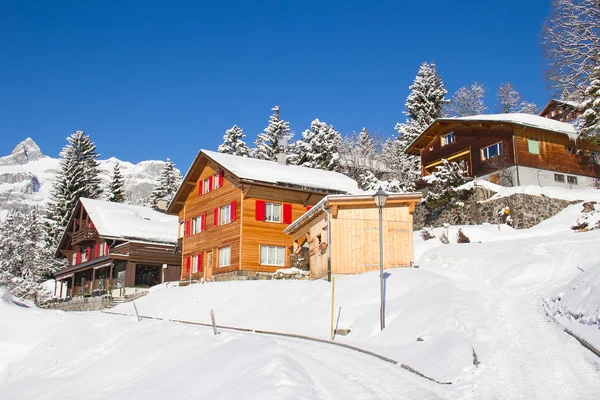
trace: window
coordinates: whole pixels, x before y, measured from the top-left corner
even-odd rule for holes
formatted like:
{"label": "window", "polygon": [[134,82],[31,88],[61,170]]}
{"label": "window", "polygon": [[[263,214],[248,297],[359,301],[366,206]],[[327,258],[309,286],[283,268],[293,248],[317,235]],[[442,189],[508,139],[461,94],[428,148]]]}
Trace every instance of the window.
{"label": "window", "polygon": [[281,204],[270,203],[266,203],[265,206],[265,211],[266,209],[265,216],[265,221],[272,222],[281,222]]}
{"label": "window", "polygon": [[502,154],[502,144],[503,143],[499,142],[497,143],[492,145],[484,148],[482,150],[482,160],[486,160],[491,158]]}
{"label": "window", "polygon": [[195,234],[199,233],[201,230],[201,217],[196,217],[192,219],[192,233]]}
{"label": "window", "polygon": [[567,176],[567,181],[569,184],[576,185],[578,184],[576,176]]}
{"label": "window", "polygon": [[203,194],[206,194],[210,192],[212,188],[212,180],[209,178],[208,178],[203,181]]}
{"label": "window", "polygon": [[555,182],[565,182],[565,176],[562,174],[554,174],[554,178]]}
{"label": "window", "polygon": [[72,265],[74,265],[78,264],[77,261],[77,255],[78,253],[77,252],[73,254],[72,257]]}
{"label": "window", "polygon": [[230,205],[227,205],[220,208],[220,221],[219,225],[222,225],[227,224],[231,222],[231,212]]}
{"label": "window", "polygon": [[179,238],[180,238],[184,237],[185,231],[185,224],[183,220],[179,222]]}
{"label": "window", "polygon": [[539,142],[537,141],[528,139],[527,141],[528,145],[528,149],[529,153],[538,155],[540,154],[539,147]]}
{"label": "window", "polygon": [[228,246],[219,249],[219,266],[222,267],[229,266],[230,264],[230,246]]}
{"label": "window", "polygon": [[81,262],[85,262],[88,261],[88,249],[86,249],[81,252]]}
{"label": "window", "polygon": [[442,146],[444,146],[455,142],[455,136],[454,132],[451,132],[447,134],[442,136],[441,141]]}
{"label": "window", "polygon": [[285,266],[285,248],[276,246],[260,245],[260,264],[264,265],[281,266]]}
{"label": "window", "polygon": [[193,257],[192,255],[192,271],[193,273],[197,273],[199,269],[199,259],[198,255],[194,255]]}
{"label": "window", "polygon": [[219,188],[223,186],[223,171],[219,171],[216,175],[212,176],[213,182],[213,188],[215,189]]}

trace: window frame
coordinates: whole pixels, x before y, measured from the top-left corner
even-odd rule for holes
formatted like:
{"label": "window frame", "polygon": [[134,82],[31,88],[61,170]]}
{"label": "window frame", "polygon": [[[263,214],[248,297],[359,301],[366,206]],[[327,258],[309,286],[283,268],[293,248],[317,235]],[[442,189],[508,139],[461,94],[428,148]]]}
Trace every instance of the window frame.
{"label": "window frame", "polygon": [[199,263],[199,258],[197,254],[196,255],[192,255],[191,268],[191,272],[192,274],[200,272],[199,271],[198,265]]}
{"label": "window frame", "polygon": [[[265,202],[265,217],[264,221],[266,222],[277,223],[282,223],[282,215],[283,207],[281,203]],[[279,220],[269,219],[269,206],[271,206],[271,217],[274,217],[275,214],[273,212],[274,207],[276,206],[279,208],[278,219]]]}
{"label": "window frame", "polygon": [[[503,154],[503,150],[502,141],[500,141],[485,147],[481,148],[481,157],[483,161],[485,161],[495,157],[497,157]],[[498,154],[491,156],[489,156],[489,152],[488,151],[488,156],[486,156],[486,150],[491,148],[493,147],[496,146],[498,150]]]}
{"label": "window frame", "polygon": [[[227,267],[231,266],[231,246],[229,245],[230,246],[226,246],[219,248],[219,266],[220,268]],[[227,250],[227,264],[223,264],[224,257],[223,256],[223,252],[226,248]]]}
{"label": "window frame", "polygon": [[576,176],[572,176],[568,175],[566,176],[567,182],[568,184],[573,185],[578,185],[578,180]]}
{"label": "window frame", "polygon": [[[528,151],[530,154],[539,155],[541,154],[539,145],[539,141],[530,139],[527,139]],[[535,147],[537,148],[537,152],[532,151],[532,144],[535,143]]]}
{"label": "window frame", "polygon": [[566,181],[565,179],[565,175],[563,174],[554,173],[554,181],[560,183],[565,183]]}
{"label": "window frame", "polygon": [[232,222],[231,219],[231,204],[227,204],[227,205],[219,207],[219,226],[228,224]]}
{"label": "window frame", "polygon": [[[285,267],[286,263],[286,246],[266,245],[261,244],[259,247],[259,263],[260,265],[280,267]],[[273,263],[269,262],[270,258],[270,250],[275,251],[274,257],[276,262]],[[278,255],[279,257],[278,251],[281,250],[282,252],[281,264],[278,263]],[[266,262],[263,262],[263,248],[266,248]]]}
{"label": "window frame", "polygon": [[[441,147],[446,146],[456,142],[455,132],[453,131],[441,136]],[[450,140],[447,138],[451,138],[451,140]]]}
{"label": "window frame", "polygon": [[203,180],[203,188],[202,193],[203,195],[206,194],[210,193],[210,185],[209,183],[211,179],[211,177],[210,177]]}

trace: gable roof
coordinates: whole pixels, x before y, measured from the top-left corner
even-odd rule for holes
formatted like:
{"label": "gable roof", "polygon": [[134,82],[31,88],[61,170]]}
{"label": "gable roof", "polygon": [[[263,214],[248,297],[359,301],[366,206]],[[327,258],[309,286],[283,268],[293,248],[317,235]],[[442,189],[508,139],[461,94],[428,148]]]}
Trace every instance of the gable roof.
{"label": "gable roof", "polygon": [[408,146],[405,152],[409,154],[419,155],[421,149],[429,143],[439,132],[440,127],[449,128],[462,125],[471,125],[487,123],[503,124],[534,128],[565,135],[572,141],[576,141],[578,137],[578,132],[575,126],[572,124],[555,120],[537,115],[521,113],[508,113],[504,114],[488,114],[450,118],[438,118]]}
{"label": "gable roof", "polygon": [[239,179],[247,182],[326,193],[362,193],[356,181],[340,173],[335,172],[291,165],[284,165],[276,162],[220,153],[203,149],[199,153],[187,173],[168,210],[170,214],[177,213],[181,205],[176,203],[181,198],[185,199],[193,189],[193,185],[199,179],[202,169],[198,167],[202,159],[210,160]]}

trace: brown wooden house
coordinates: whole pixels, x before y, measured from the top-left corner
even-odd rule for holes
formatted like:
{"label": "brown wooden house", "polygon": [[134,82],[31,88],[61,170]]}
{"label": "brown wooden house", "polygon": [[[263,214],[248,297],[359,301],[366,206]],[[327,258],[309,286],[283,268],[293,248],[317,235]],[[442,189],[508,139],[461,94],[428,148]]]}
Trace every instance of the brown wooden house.
{"label": "brown wooden house", "polygon": [[421,156],[422,176],[426,176],[434,172],[444,159],[461,163],[468,176],[486,179],[496,183],[508,186],[525,185],[556,186],[574,189],[595,186],[600,176],[600,146],[579,139],[575,128],[572,124],[540,116],[514,113],[516,114],[502,114],[480,115],[457,118],[440,118],[433,123],[406,149],[406,153]]}
{"label": "brown wooden house", "polygon": [[185,177],[167,212],[179,216],[179,233],[182,250],[182,283],[194,280],[253,279],[267,277],[278,269],[289,267],[289,256],[293,250],[292,238],[282,231],[328,194],[355,193],[359,191],[357,183],[344,175],[334,172],[281,164],[274,162],[201,150]]}
{"label": "brown wooden house", "polygon": [[[294,243],[294,252],[309,257],[310,275],[311,279],[318,279],[329,274],[356,274],[380,269],[379,222],[379,211],[371,195],[330,195],[322,200],[310,210],[285,229],[285,233],[292,236]],[[421,200],[421,193],[390,194],[382,211],[383,247],[384,268],[409,267],[414,261],[413,232],[413,217],[415,203]],[[331,271],[328,271],[330,263]]]}
{"label": "brown wooden house", "polygon": [[81,198],[75,207],[57,250],[57,256],[64,256],[70,264],[55,274],[57,284],[56,297],[87,296],[106,293],[108,288],[114,297],[132,293],[166,281],[179,280],[181,256],[177,251],[177,218],[165,214],[145,207]]}

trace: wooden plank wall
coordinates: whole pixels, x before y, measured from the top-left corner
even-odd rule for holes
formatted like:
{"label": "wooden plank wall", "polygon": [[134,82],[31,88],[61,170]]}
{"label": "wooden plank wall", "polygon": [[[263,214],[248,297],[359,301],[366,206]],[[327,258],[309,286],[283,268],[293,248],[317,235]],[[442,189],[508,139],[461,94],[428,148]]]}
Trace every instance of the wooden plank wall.
{"label": "wooden plank wall", "polygon": [[[282,233],[288,224],[259,221],[255,219],[256,200],[278,203],[287,203],[292,204],[292,220],[295,220],[306,212],[306,206],[313,206],[322,199],[324,195],[309,193],[281,188],[253,185],[244,189],[246,193],[243,201],[242,230],[242,244],[241,253],[243,270],[265,272],[274,272],[278,269],[289,267],[289,257],[293,244],[292,236]],[[260,265],[260,245],[286,246],[285,267],[270,266]]]}
{"label": "wooden plank wall", "polygon": [[[181,273],[181,280],[188,280],[190,275],[186,273],[186,257],[203,253],[203,271],[207,266],[208,253],[213,251],[213,273],[222,273],[234,271],[239,269],[241,213],[241,206],[240,202],[242,193],[240,189],[232,183],[232,175],[225,171],[222,187],[200,196],[198,194],[198,185],[191,191],[179,216],[180,221],[189,218],[194,218],[206,212],[206,231],[183,238]],[[213,213],[214,208],[229,204],[236,200],[236,220],[231,223],[215,227],[213,225],[214,218]],[[218,248],[231,245],[231,262],[229,267],[218,268]],[[218,173],[218,167],[212,163],[208,163],[202,172],[199,181],[203,180]],[[196,280],[203,277],[205,272],[200,272],[192,275],[192,279]]]}

